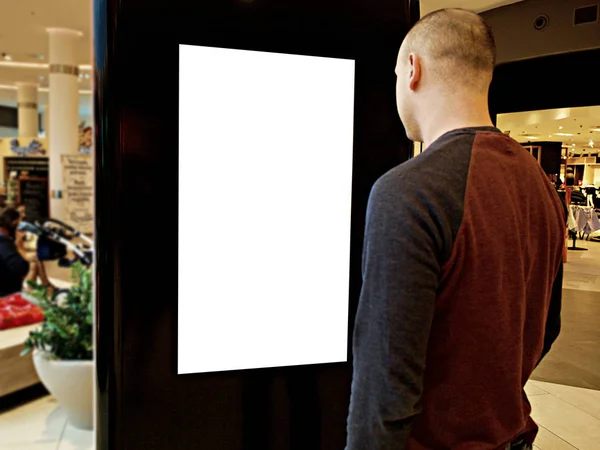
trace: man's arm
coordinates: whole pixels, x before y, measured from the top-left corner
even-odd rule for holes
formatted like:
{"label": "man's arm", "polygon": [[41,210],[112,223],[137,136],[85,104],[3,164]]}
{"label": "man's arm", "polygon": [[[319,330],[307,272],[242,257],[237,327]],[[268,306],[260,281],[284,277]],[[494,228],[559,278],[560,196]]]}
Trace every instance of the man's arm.
{"label": "man's arm", "polygon": [[559,336],[561,328],[562,291],[563,275],[563,263],[561,262],[558,272],[553,285],[546,324],[545,330],[543,351],[538,364],[540,363],[550,350],[553,344]]}
{"label": "man's arm", "polygon": [[440,246],[439,230],[426,204],[416,195],[407,194],[418,188],[405,181],[401,183],[382,180],[375,185],[369,200],[363,259],[363,284],[354,333],[354,369],[348,427],[347,450],[403,450],[410,436],[412,423],[421,410],[420,406],[429,335],[434,314],[440,267],[438,255]]}
{"label": "man's arm", "polygon": [[[558,271],[553,284],[547,319],[546,322],[544,340],[544,345],[542,353],[537,365],[539,365],[543,359],[549,352],[553,344],[559,336],[561,329],[562,292],[563,278],[563,262],[561,261]],[[563,208],[565,226],[567,226],[567,219],[569,215],[569,212],[565,202],[563,201],[562,197],[558,196]]]}

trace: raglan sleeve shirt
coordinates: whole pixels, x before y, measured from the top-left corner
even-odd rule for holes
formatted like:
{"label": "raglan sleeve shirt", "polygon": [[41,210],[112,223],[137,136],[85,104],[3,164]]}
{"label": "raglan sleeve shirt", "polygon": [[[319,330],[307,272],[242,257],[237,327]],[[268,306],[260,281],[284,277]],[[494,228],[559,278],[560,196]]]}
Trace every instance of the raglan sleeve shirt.
{"label": "raglan sleeve shirt", "polygon": [[[347,450],[403,450],[410,448],[451,448],[461,443],[474,449],[484,441],[499,449],[516,436],[534,430],[535,424],[530,419],[530,405],[524,400],[522,381],[552,346],[560,330],[562,260],[564,241],[564,216],[559,213],[559,199],[538,163],[516,142],[495,129],[481,127],[451,131],[430,145],[427,151],[390,171],[376,183],[369,198],[363,254],[363,284],[355,322],[353,346],[353,378],[347,429]],[[512,244],[521,227],[538,231],[543,239],[534,240],[528,251]],[[529,180],[530,188],[524,205],[517,186],[497,187],[506,176]],[[511,373],[496,372],[497,368],[516,367]],[[460,368],[445,371],[455,361],[461,361]],[[462,411],[472,415],[482,411],[479,417],[459,417]],[[528,214],[526,226],[518,217]],[[522,317],[527,318],[527,327],[521,326]],[[486,396],[480,408],[474,405]]]}
{"label": "raglan sleeve shirt", "polygon": [[434,315],[443,243],[440,228],[428,202],[419,192],[417,180],[397,174],[387,174],[375,184],[369,199],[363,256],[363,283],[354,332],[354,369],[351,400],[348,422],[347,450],[401,450],[405,448],[410,435],[413,421],[419,413],[429,335]]}

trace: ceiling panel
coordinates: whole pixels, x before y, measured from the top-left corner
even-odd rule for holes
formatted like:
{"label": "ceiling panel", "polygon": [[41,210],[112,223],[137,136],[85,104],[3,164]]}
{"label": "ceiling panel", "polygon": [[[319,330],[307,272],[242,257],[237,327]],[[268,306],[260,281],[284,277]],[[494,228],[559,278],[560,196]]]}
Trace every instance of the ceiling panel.
{"label": "ceiling panel", "polygon": [[[3,53],[13,62],[48,64],[48,55],[49,39],[46,29],[50,27],[58,27],[75,29],[84,33],[77,44],[75,55],[79,65],[91,65],[91,21],[91,0],[3,0],[0,14],[0,62],[6,62]],[[48,68],[24,68],[4,67],[0,64],[0,105],[16,106],[16,82],[37,82],[43,90],[48,87]],[[82,93],[80,101],[80,114],[85,115],[91,114],[91,95]],[[90,78],[82,78],[79,87],[85,92],[91,89]],[[47,93],[41,91],[39,97],[39,105],[48,104]]]}
{"label": "ceiling panel", "polygon": [[421,16],[440,9],[449,8],[460,8],[479,13],[484,11],[519,2],[523,0],[421,0],[420,4],[421,10]]}

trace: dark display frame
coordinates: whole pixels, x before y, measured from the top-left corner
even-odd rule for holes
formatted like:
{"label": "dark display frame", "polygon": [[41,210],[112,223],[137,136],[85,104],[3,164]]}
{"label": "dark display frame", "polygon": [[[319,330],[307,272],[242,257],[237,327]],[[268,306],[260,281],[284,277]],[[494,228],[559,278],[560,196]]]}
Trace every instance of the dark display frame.
{"label": "dark display frame", "polygon": [[[419,16],[418,1],[266,0],[210,1],[172,0],[94,0],[96,179],[96,269],[97,449],[183,449],[342,450],[345,443],[345,426],[351,382],[351,336],[361,283],[361,258],[366,204],[372,184],[380,175],[408,158],[411,147],[396,112],[394,67],[399,46],[411,20]],[[349,358],[347,363],[177,376],[177,296],[178,44],[188,44],[350,59],[356,60],[350,287]]]}

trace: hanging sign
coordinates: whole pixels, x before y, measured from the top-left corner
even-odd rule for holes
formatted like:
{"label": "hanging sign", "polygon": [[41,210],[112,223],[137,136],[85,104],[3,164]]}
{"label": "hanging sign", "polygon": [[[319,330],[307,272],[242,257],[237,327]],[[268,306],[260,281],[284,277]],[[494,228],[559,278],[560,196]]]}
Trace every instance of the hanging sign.
{"label": "hanging sign", "polygon": [[79,154],[81,155],[62,155],[61,159],[63,174],[63,189],[62,193],[66,202],[66,222],[73,227],[85,234],[92,234],[94,226],[93,216],[94,212],[93,181],[94,183],[93,161],[91,155]]}
{"label": "hanging sign", "polygon": [[24,175],[25,176],[41,178],[48,178],[49,174],[49,161],[48,157],[30,157],[26,158],[18,157],[4,157],[4,179],[8,180],[10,173],[15,172],[17,177]]}

